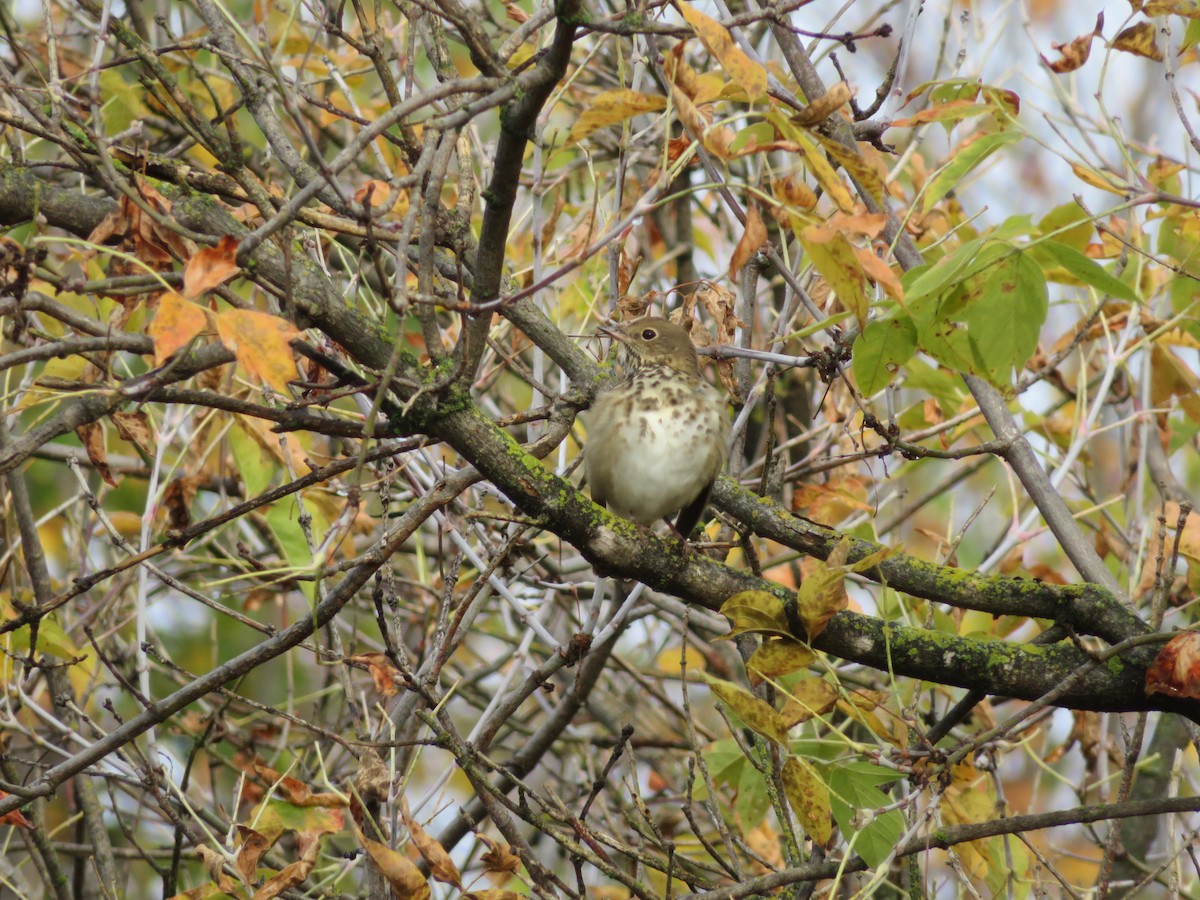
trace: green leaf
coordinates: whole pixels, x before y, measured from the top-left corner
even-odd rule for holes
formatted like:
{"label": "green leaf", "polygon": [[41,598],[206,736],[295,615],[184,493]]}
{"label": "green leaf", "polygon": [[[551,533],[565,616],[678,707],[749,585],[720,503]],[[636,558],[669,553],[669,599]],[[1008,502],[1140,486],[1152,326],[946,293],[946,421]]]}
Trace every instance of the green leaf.
{"label": "green leaf", "polygon": [[714,780],[734,784],[740,776],[740,767],[746,762],[746,758],[736,740],[729,738],[716,741],[708,745],[703,752],[710,774]]}
{"label": "green leaf", "polygon": [[1099,264],[1074,248],[1054,240],[1050,240],[1037,245],[1037,251],[1047,256],[1070,275],[1082,282],[1095,288],[1102,293],[1136,303],[1139,299],[1135,291],[1129,286],[1112,275]]}
{"label": "green leaf", "polygon": [[762,822],[771,806],[770,794],[767,790],[765,779],[760,771],[748,762],[740,771],[736,787],[737,793],[735,808],[741,827],[746,831],[752,830]]}
{"label": "green leaf", "polygon": [[254,497],[265,491],[282,468],[271,455],[246,429],[239,427],[235,418],[235,427],[230,428],[227,433],[227,439],[238,472],[242,478],[247,496]]}
{"label": "green leaf", "polygon": [[760,146],[768,144],[774,141],[776,136],[775,127],[768,121],[759,121],[744,128],[737,132],[729,147],[729,152],[735,154],[750,145],[752,141],[755,145]]}
{"label": "green leaf", "polygon": [[926,212],[956,187],[965,176],[994,152],[1002,147],[1019,142],[1024,136],[1021,131],[1009,130],[983,136],[955,155],[931,180],[922,198],[922,213]]}
{"label": "green leaf", "polygon": [[[925,268],[909,283],[907,278],[901,279],[905,289],[905,301],[910,306],[918,300],[937,293],[972,262],[984,243],[983,238],[977,238],[965,243],[956,250],[933,265]],[[912,275],[919,270],[914,270],[907,275]]]}
{"label": "green leaf", "polygon": [[[905,817],[896,809],[871,818],[860,828],[855,828],[856,814],[861,821],[861,812],[873,810],[889,805],[892,800],[875,785],[884,782],[877,766],[860,763],[832,768],[827,780],[831,796],[831,809],[840,829],[847,838],[853,840],[853,849],[873,868],[885,862],[894,850],[905,830]],[[888,773],[894,781],[897,773]]]}
{"label": "green leaf", "polygon": [[1057,206],[1044,216],[1038,224],[1038,231],[1044,236],[1052,236],[1053,240],[1082,252],[1087,247],[1094,229],[1091,217],[1079,204],[1074,201]]}
{"label": "green leaf", "polygon": [[[265,518],[274,536],[282,550],[287,563],[298,572],[306,569],[311,565],[312,554],[298,521],[299,509],[295,498],[288,498],[271,504],[266,511]],[[311,580],[305,580],[300,583],[301,590],[311,602],[315,596],[315,586]]]}
{"label": "green leaf", "polygon": [[1040,330],[1048,311],[1048,294],[1045,278],[1041,269],[1028,253],[1017,253],[1005,258],[992,270],[981,273],[973,279],[979,294],[966,310],[965,317],[970,344],[984,376],[997,386],[1005,387],[1011,384],[1013,369],[1019,371],[1036,349]]}
{"label": "green leaf", "polygon": [[871,322],[856,340],[853,352],[853,372],[860,391],[866,397],[872,396],[887,385],[892,379],[896,370],[910,360],[916,351],[918,330],[909,316],[898,313],[888,318]]}

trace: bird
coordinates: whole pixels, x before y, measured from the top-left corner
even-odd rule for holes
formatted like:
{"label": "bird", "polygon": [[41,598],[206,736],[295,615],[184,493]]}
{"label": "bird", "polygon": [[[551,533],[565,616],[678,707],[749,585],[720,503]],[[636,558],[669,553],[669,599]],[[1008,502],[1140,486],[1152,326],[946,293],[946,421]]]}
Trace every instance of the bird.
{"label": "bird", "polygon": [[602,388],[586,420],[585,473],[593,500],[618,515],[646,527],[677,513],[674,530],[686,540],[702,516],[715,480],[727,460],[730,428],[726,404],[718,391],[701,377],[697,352],[687,332],[681,326],[659,317],[643,317],[617,326],[600,328],[614,340],[614,356],[624,374],[621,379]]}

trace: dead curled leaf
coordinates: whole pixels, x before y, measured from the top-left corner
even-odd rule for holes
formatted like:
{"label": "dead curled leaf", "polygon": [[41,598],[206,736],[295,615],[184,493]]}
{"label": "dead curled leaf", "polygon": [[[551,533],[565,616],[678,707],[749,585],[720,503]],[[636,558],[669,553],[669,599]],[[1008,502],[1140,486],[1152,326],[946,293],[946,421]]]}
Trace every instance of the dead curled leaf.
{"label": "dead curled leaf", "polygon": [[1162,649],[1146,672],[1145,681],[1145,694],[1162,693],[1170,696],[1200,699],[1200,631],[1185,631],[1172,638]]}

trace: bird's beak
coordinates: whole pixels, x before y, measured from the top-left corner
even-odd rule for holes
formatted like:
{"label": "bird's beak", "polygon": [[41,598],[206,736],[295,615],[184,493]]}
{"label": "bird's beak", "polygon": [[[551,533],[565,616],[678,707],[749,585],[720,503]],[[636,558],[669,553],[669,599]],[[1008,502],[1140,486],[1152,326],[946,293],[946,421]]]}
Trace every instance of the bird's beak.
{"label": "bird's beak", "polygon": [[615,340],[623,342],[627,339],[624,334],[617,326],[613,325],[602,324],[597,327],[598,332]]}

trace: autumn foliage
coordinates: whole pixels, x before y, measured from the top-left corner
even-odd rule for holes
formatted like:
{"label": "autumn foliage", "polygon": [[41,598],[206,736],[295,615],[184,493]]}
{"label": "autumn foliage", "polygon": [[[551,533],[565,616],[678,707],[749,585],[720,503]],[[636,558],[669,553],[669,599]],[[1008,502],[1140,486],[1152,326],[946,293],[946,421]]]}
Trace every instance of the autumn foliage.
{"label": "autumn foliage", "polygon": [[[1140,1],[1099,15],[1058,3],[650,4],[471,2],[302,4],[49,0],[0,10],[0,375],[0,822],[6,840],[0,894],[61,897],[736,898],[754,896],[1176,896],[1188,890],[1197,796],[1194,726],[1200,722],[1200,525],[1194,512],[1200,411],[1196,87],[1200,17],[1189,3]],[[615,371],[596,325],[652,313],[684,324],[729,401],[734,445],[700,534],[634,526],[593,505],[581,480],[589,403]]]}

